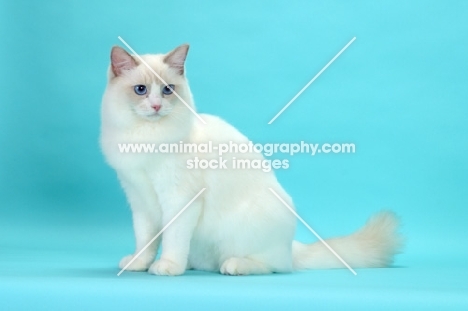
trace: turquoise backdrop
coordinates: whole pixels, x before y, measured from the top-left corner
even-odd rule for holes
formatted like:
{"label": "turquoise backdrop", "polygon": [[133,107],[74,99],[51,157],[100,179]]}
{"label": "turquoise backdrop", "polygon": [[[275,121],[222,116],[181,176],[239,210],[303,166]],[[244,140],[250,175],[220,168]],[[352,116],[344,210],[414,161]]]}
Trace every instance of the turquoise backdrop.
{"label": "turquoise backdrop", "polygon": [[[468,1],[176,1],[52,1],[0,0],[0,310],[26,309],[89,310],[161,308],[180,309],[340,309],[412,309],[468,309],[468,249],[467,245],[468,127]],[[105,86],[111,46],[121,44],[117,37],[122,36],[139,54],[165,52],[187,41],[191,46],[187,62],[187,73],[199,112],[221,116],[256,142],[355,142],[356,154],[290,156],[290,169],[277,171],[278,178],[294,199],[299,214],[323,237],[347,234],[359,228],[371,214],[383,208],[397,211],[403,222],[402,232],[408,237],[407,247],[391,269],[358,270],[358,277],[345,270],[300,272],[288,275],[229,277],[203,272],[190,272],[180,277],[162,277],[126,272],[117,278],[119,259],[134,250],[130,212],[113,171],[105,164],[98,145],[101,97]],[[266,123],[355,35],[356,41],[270,126]],[[317,239],[299,224],[298,239],[311,242]]]}

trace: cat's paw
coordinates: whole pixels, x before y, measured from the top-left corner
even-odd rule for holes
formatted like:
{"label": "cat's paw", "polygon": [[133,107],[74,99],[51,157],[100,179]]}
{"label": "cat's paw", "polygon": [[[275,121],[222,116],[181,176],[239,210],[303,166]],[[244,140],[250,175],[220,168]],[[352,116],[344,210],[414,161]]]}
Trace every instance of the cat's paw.
{"label": "cat's paw", "polygon": [[241,275],[246,274],[242,266],[242,260],[238,258],[232,257],[234,258],[230,258],[225,261],[224,262],[221,267],[220,270],[221,273],[227,275]]}
{"label": "cat's paw", "polygon": [[146,260],[143,256],[138,257],[126,268],[125,268],[128,263],[131,262],[134,257],[134,255],[130,255],[123,257],[119,264],[119,269],[124,269],[128,271],[147,271],[151,264],[151,261]]}
{"label": "cat's paw", "polygon": [[169,260],[165,259],[160,259],[158,260],[152,264],[148,271],[149,273],[157,275],[162,275],[171,276],[180,275],[184,273],[185,271],[185,266],[179,264]]}

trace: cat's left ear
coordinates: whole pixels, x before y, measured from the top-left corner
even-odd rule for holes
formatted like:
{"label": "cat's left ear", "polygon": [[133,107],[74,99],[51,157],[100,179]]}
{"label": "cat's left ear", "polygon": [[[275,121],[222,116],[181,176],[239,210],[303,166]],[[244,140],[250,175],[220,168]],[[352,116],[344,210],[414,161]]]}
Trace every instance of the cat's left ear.
{"label": "cat's left ear", "polygon": [[178,74],[183,75],[184,73],[184,66],[187,54],[189,49],[189,45],[187,44],[183,44],[170,52],[165,56],[164,61],[167,64],[172,68],[176,70]]}

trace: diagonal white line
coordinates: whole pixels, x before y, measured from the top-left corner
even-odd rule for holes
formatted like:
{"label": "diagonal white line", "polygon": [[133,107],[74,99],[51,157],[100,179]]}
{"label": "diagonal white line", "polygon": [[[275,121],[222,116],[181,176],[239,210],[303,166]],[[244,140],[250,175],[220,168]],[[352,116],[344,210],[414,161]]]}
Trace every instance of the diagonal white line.
{"label": "diagonal white line", "polygon": [[206,190],[206,188],[202,188],[200,192],[185,205],[168,223],[161,229],[159,233],[148,242],[132,259],[128,264],[121,269],[117,276],[119,276],[137,259],[149,246],[152,243],[174,222],[198,197]]}
{"label": "diagonal white line", "polygon": [[354,269],[353,269],[330,247],[328,243],[324,240],[299,216],[294,209],[289,206],[272,188],[267,188],[291,211],[314,235],[333,253],[333,255],[339,259],[354,275],[358,275],[357,274]]}
{"label": "diagonal white line", "polygon": [[[157,73],[144,61],[140,55],[136,53],[134,49],[122,38],[119,35],[118,38],[135,56],[157,77],[166,85],[168,85],[168,83]],[[206,123],[195,111],[191,106],[187,104],[185,100],[174,90],[172,90],[173,94],[177,96],[179,100],[181,100],[192,113],[204,124],[206,124]]]}
{"label": "diagonal white line", "polygon": [[291,99],[267,124],[271,124],[293,103],[314,81],[339,57],[354,41],[355,41],[356,37],[355,37],[350,41],[326,64],[309,82]]}

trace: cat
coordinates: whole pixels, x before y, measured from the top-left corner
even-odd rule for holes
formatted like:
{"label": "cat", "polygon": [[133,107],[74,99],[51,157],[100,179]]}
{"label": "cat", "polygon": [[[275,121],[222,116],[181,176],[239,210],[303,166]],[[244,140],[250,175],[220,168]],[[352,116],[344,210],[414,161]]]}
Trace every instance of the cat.
{"label": "cat", "polygon": [[[155,71],[153,72],[137,57],[116,46],[111,49],[111,63],[108,70],[108,83],[103,97],[101,113],[101,147],[107,163],[115,170],[129,202],[132,213],[136,245],[135,252],[120,260],[119,267],[123,268],[133,261],[125,270],[144,271],[158,275],[181,275],[188,269],[214,271],[229,275],[285,273],[303,269],[344,268],[343,264],[322,243],[304,244],[294,240],[297,219],[269,189],[270,188],[290,206],[294,206],[292,200],[278,182],[273,171],[267,172],[256,169],[226,169],[187,169],[187,160],[196,156],[202,159],[212,159],[218,155],[208,153],[204,154],[121,153],[117,146],[122,143],[205,143],[248,142],[247,138],[235,128],[220,118],[206,114],[199,115],[206,124],[200,121],[185,104],[196,110],[185,72],[185,61],[190,46],[182,45],[166,54],[142,55],[142,59]],[[325,240],[352,268],[387,267],[392,263],[395,254],[399,253],[404,241],[398,231],[399,219],[393,212],[383,211],[371,217],[363,228],[352,235]],[[139,256],[134,258],[157,233],[203,188],[207,189]],[[235,157],[246,159],[264,159],[261,153],[240,154],[233,151],[223,156],[230,161]],[[162,249],[159,258],[155,261],[159,245]],[[167,86],[153,73],[158,73]]]}

